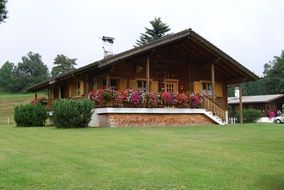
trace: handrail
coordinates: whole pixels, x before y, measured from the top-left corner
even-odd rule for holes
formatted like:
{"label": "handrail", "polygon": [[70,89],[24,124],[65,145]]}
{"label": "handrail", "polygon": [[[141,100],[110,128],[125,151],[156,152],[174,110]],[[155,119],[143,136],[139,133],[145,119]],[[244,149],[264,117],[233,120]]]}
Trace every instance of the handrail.
{"label": "handrail", "polygon": [[210,111],[214,114],[221,118],[224,122],[226,119],[226,109],[220,105],[212,99],[205,94],[202,93],[202,94],[204,98],[204,105],[203,103],[204,108]]}

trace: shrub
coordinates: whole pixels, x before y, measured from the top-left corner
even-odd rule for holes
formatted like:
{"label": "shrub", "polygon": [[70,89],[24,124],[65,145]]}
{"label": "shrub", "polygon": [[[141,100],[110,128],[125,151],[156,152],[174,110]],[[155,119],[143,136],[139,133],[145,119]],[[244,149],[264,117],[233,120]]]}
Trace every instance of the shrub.
{"label": "shrub", "polygon": [[28,105],[24,105],[18,106],[15,108],[14,119],[16,123],[17,126],[27,126],[25,127],[32,126],[44,126],[46,120],[48,115],[45,106],[38,104],[30,104]]}
{"label": "shrub", "polygon": [[54,102],[52,107],[53,113],[54,124],[56,127],[63,128],[79,128],[88,127],[88,123],[90,122],[93,111],[93,103],[92,101],[87,99],[81,100],[72,100],[62,99]]}
{"label": "shrub", "polygon": [[[260,118],[261,114],[261,111],[260,110],[252,109],[243,109],[242,114],[243,112],[243,122],[245,123],[249,123],[256,122],[256,120]],[[239,122],[240,120],[240,112],[237,112],[236,116],[238,120]]]}

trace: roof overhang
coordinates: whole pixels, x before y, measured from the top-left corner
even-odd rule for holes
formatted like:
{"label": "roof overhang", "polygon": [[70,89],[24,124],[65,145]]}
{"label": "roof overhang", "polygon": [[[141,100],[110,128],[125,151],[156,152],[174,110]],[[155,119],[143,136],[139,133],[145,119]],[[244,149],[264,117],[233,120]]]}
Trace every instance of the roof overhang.
{"label": "roof overhang", "polygon": [[86,72],[94,68],[99,69],[110,66],[116,63],[128,60],[133,59],[138,56],[147,56],[155,54],[155,51],[159,50],[162,51],[167,51],[167,49],[175,49],[177,55],[179,55],[192,58],[194,60],[202,60],[209,63],[214,63],[216,68],[216,72],[225,76],[226,78],[227,84],[236,84],[259,79],[259,77],[214,45],[202,37],[191,29],[188,29],[183,31],[163,37],[148,44],[138,47],[129,50],[107,58],[101,60],[90,64],[70,72],[62,75],[42,82],[34,85],[28,88],[27,91],[38,91],[45,88],[49,86],[51,81],[57,82],[64,79],[69,78],[75,75]]}
{"label": "roof overhang", "polygon": [[[268,103],[279,99],[284,98],[284,94],[273,94],[271,95],[265,95],[249,96],[243,96],[242,98],[242,102],[243,104],[247,104],[264,103]],[[239,98],[237,97],[228,97],[228,104],[239,104]]]}

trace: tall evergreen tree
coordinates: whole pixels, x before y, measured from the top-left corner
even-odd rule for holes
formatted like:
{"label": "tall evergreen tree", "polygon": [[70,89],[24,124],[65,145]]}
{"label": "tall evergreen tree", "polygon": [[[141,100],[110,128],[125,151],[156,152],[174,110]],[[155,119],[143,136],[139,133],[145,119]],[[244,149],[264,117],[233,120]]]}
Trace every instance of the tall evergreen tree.
{"label": "tall evergreen tree", "polygon": [[76,61],[78,59],[71,59],[66,56],[62,54],[61,55],[57,55],[55,59],[54,60],[54,67],[52,69],[51,73],[52,77],[54,77],[71,71],[75,69]]}
{"label": "tall evergreen tree", "polygon": [[163,23],[160,17],[155,17],[154,20],[150,21],[151,27],[152,28],[149,28],[145,27],[145,33],[141,33],[141,34],[138,40],[136,40],[136,46],[140,46],[148,43],[152,41],[162,37],[168,34],[166,33],[170,31],[170,30],[169,26],[165,23]]}
{"label": "tall evergreen tree", "polygon": [[8,12],[6,8],[6,6],[7,0],[0,0],[0,23],[4,21],[7,17],[7,12]]}

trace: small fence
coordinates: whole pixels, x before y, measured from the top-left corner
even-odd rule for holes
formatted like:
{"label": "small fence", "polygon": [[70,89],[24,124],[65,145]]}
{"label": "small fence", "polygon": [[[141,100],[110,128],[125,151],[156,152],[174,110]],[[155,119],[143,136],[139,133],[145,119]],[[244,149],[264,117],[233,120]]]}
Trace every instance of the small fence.
{"label": "small fence", "polygon": [[4,126],[5,125],[6,126],[15,125],[15,123],[14,118],[1,118],[0,116],[0,126]]}

